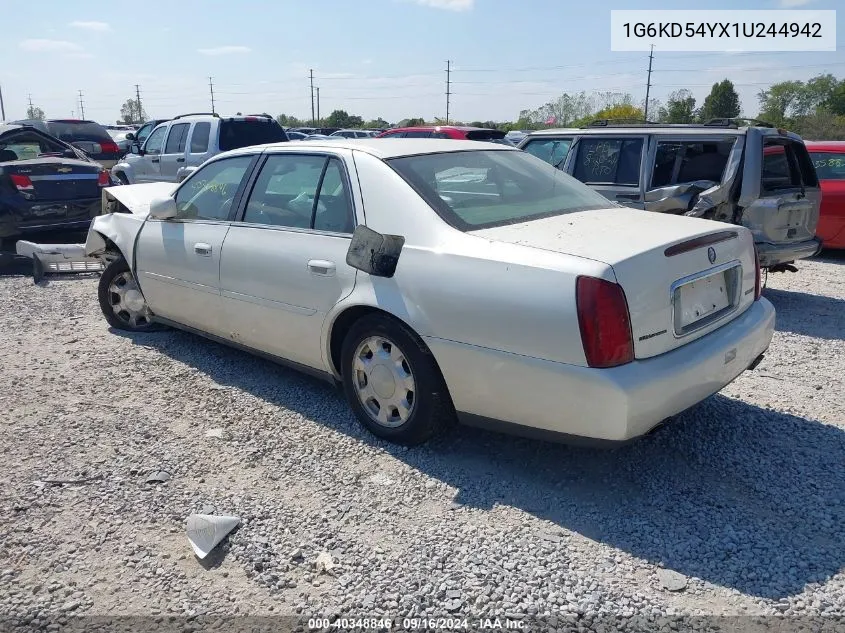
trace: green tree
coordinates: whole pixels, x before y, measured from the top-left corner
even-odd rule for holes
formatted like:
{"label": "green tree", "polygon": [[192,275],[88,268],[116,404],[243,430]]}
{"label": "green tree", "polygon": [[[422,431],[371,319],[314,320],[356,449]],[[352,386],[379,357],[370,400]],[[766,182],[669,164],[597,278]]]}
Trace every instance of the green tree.
{"label": "green tree", "polygon": [[350,116],[345,110],[335,110],[325,119],[326,127],[347,128],[358,127],[362,127],[364,122],[360,116],[354,115]]}
{"label": "green tree", "polygon": [[686,89],[683,89],[670,93],[666,105],[659,109],[659,113],[658,118],[660,122],[674,124],[679,124],[692,123],[695,119],[696,114],[695,110],[696,100],[690,91]]}
{"label": "green tree", "polygon": [[125,124],[138,123],[142,123],[148,118],[146,113],[142,108],[139,113],[137,100],[133,99],[128,99],[121,107],[121,119]]}
{"label": "green tree", "polygon": [[376,129],[386,128],[390,125],[387,121],[380,117],[366,122],[364,127],[369,128],[378,128]]}
{"label": "green tree", "polygon": [[822,104],[823,108],[835,115],[845,116],[845,80],[842,80],[829,96],[827,100]]}
{"label": "green tree", "polygon": [[725,78],[722,82],[714,84],[709,95],[705,99],[700,114],[700,118],[704,121],[714,118],[734,118],[739,116],[741,109],[740,100],[732,82]]}
{"label": "green tree", "polygon": [[27,119],[43,121],[45,119],[45,115],[44,111],[40,108],[35,106],[30,105],[27,110]]}
{"label": "green tree", "polygon": [[300,127],[303,125],[303,121],[297,117],[284,114],[281,114],[276,117],[277,122],[283,127]]}
{"label": "green tree", "polygon": [[628,103],[620,103],[620,104],[609,106],[591,115],[572,122],[572,127],[582,127],[590,124],[592,121],[605,119],[610,120],[643,120],[644,114],[642,109]]}
{"label": "green tree", "polygon": [[783,124],[788,117],[796,114],[799,109],[799,104],[802,99],[802,94],[805,88],[804,83],[800,81],[786,81],[773,84],[767,89],[759,92],[758,97],[760,108],[759,117],[774,124]]}
{"label": "green tree", "polygon": [[421,126],[425,125],[425,119],[420,117],[418,118],[413,118],[403,119],[399,124],[400,127],[410,127]]}

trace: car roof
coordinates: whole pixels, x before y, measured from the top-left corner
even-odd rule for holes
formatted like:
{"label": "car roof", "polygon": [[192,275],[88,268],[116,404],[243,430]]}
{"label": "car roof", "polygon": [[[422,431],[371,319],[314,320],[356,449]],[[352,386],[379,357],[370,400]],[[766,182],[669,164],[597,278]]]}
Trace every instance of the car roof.
{"label": "car roof", "polygon": [[809,149],[825,149],[840,150],[845,151],[845,141],[805,141],[805,146]]}
{"label": "car roof", "polygon": [[462,131],[492,130],[495,128],[487,128],[468,126],[438,125],[432,125],[430,126],[417,126],[393,128],[385,130],[385,133],[407,131],[426,131],[448,129],[452,129]]}
{"label": "car roof", "polygon": [[33,127],[25,125],[12,123],[0,123],[0,136],[10,131],[27,127]]}
{"label": "car roof", "polygon": [[257,150],[273,152],[277,151],[312,152],[316,149],[330,150],[335,149],[342,149],[362,151],[381,159],[390,159],[418,155],[464,151],[520,151],[515,146],[496,144],[484,141],[473,141],[450,139],[407,139],[403,138],[387,141],[375,138],[363,138],[352,140],[335,137],[331,139],[315,139],[306,144],[282,142],[236,149],[224,154],[228,156],[247,153],[253,153]]}

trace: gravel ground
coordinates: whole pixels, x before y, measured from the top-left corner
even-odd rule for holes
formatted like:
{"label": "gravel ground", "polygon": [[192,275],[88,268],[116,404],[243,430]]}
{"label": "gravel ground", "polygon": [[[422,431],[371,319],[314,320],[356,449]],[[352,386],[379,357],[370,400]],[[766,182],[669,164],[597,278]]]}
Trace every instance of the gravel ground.
{"label": "gravel ground", "polygon": [[[366,435],[332,386],[180,331],[135,335],[110,331],[96,304],[96,277],[53,278],[37,287],[24,276],[0,276],[0,424],[0,613],[38,624],[55,615],[142,615],[265,614],[433,616],[525,614],[600,630],[603,616],[800,615],[845,617],[845,257],[802,262],[799,273],[770,275],[766,294],[778,310],[777,333],[763,364],[654,435],[615,452],[582,449],[507,437],[463,428],[423,447],[403,450]],[[241,517],[244,523],[204,562],[193,557],[183,529],[188,513],[212,510]],[[165,484],[145,484],[148,474],[162,469],[171,475]],[[315,562],[324,551],[332,556],[332,569],[318,571]]]}

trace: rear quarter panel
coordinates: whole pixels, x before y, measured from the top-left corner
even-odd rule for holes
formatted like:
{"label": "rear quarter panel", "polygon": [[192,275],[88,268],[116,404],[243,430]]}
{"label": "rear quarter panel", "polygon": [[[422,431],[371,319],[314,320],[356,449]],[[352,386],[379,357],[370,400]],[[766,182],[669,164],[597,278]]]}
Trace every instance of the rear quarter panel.
{"label": "rear quarter panel", "polygon": [[583,274],[615,280],[608,264],[513,244],[506,244],[463,233],[447,225],[403,179],[378,158],[355,151],[355,160],[367,226],[382,233],[404,235],[406,240],[394,278],[387,279],[360,274],[354,291],[334,313],[352,305],[371,305],[387,311],[408,324],[420,335],[552,361],[585,365],[575,304],[575,278]]}

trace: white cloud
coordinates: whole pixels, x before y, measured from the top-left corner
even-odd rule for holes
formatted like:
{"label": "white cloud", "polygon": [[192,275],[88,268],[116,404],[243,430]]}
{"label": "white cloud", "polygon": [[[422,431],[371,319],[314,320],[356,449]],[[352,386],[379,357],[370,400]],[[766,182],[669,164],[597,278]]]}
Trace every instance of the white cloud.
{"label": "white cloud", "polygon": [[198,49],[198,52],[204,55],[213,56],[248,53],[251,52],[251,48],[244,46],[233,46],[222,46],[211,48],[206,48]]}
{"label": "white cloud", "polygon": [[39,39],[28,39],[21,42],[19,46],[22,50],[30,52],[60,52],[64,53],[79,52],[83,50],[81,46],[72,42],[61,40]]}
{"label": "white cloud", "polygon": [[434,8],[455,11],[457,12],[468,11],[472,9],[474,5],[474,0],[412,0],[417,4]]}
{"label": "white cloud", "polygon": [[74,28],[82,29],[92,31],[97,31],[101,32],[110,31],[111,27],[108,23],[97,21],[73,21],[68,25]]}
{"label": "white cloud", "polygon": [[779,4],[781,8],[786,9],[798,7],[809,4],[814,0],[780,0]]}

